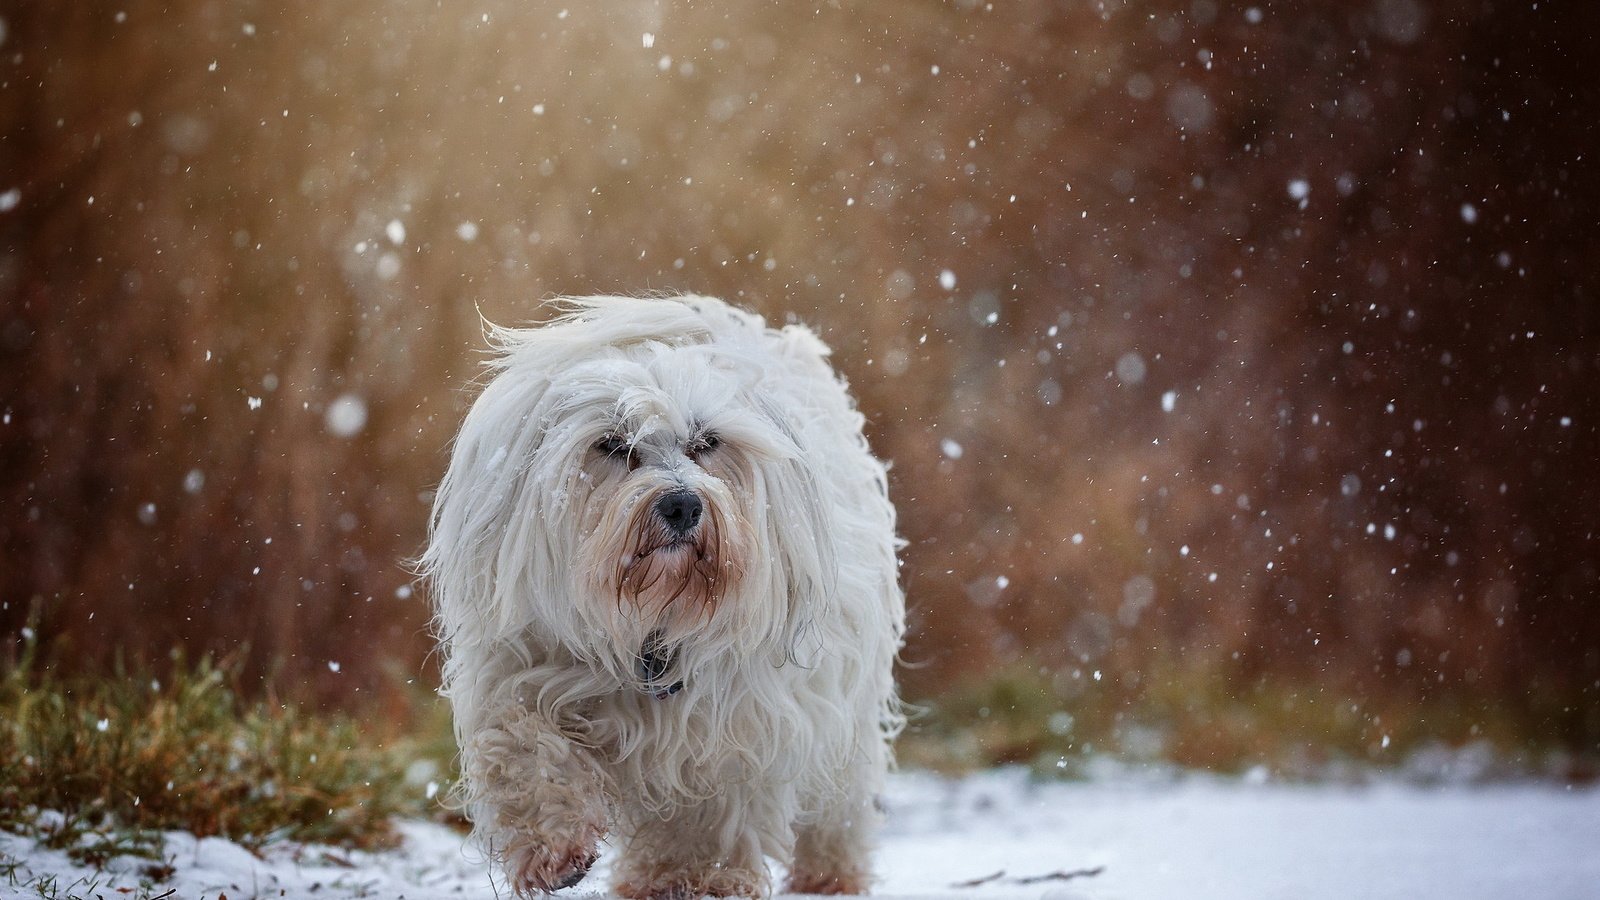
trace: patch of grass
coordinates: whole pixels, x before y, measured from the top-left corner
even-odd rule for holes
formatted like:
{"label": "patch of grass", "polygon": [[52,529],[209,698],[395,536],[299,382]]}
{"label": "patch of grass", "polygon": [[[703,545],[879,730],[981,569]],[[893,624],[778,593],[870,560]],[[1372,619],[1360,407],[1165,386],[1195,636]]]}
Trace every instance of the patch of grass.
{"label": "patch of grass", "polygon": [[[105,896],[99,875],[85,876],[64,884],[55,874],[38,874],[28,873],[25,861],[0,853],[0,888],[6,889],[3,896],[18,898],[36,898],[40,900],[100,900]],[[171,900],[174,891],[157,889],[154,885],[146,885],[135,891],[128,892],[118,891],[116,896],[130,900]]]}
{"label": "patch of grass", "polygon": [[370,849],[393,845],[392,817],[425,815],[437,805],[405,774],[424,766],[423,778],[448,770],[448,761],[418,761],[418,744],[398,734],[395,724],[372,727],[346,714],[312,714],[290,703],[245,699],[233,664],[202,659],[192,664],[177,660],[163,681],[138,673],[109,678],[57,678],[35,661],[35,646],[26,641],[19,662],[0,676],[0,828],[35,836],[96,868],[114,856],[134,855],[162,863],[160,831],[179,828],[203,836],[223,836],[253,848],[282,839]]}
{"label": "patch of grass", "polygon": [[[1241,686],[1214,672],[1147,673],[1132,683],[1086,669],[1053,670],[1040,664],[1021,663],[989,676],[971,679],[936,698],[920,702],[924,712],[912,720],[897,749],[903,765],[964,772],[1000,764],[1024,764],[1043,772],[1070,777],[1083,776],[1093,760],[1109,759],[1131,764],[1181,767],[1235,773],[1262,766],[1276,778],[1315,779],[1399,767],[1420,778],[1543,775],[1577,781],[1594,777],[1596,753],[1575,751],[1482,698],[1448,693],[1425,696],[1387,695],[1376,699],[1344,695],[1323,686],[1265,679]],[[1476,750],[1462,763],[1454,755],[1469,747]]]}

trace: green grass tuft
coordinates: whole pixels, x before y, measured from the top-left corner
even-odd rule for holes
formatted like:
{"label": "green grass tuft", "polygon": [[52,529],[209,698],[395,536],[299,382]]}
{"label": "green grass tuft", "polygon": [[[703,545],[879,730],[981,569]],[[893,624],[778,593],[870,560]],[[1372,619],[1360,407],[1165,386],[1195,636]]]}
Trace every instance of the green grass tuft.
{"label": "green grass tuft", "polygon": [[[36,664],[31,643],[25,643],[21,661],[0,677],[0,828],[39,837],[95,867],[116,856],[135,855],[161,863],[160,831],[179,828],[203,836],[222,836],[253,848],[282,839],[368,849],[394,844],[393,816],[428,814],[436,805],[404,773],[417,770],[417,746],[390,724],[375,731],[345,714],[312,714],[288,703],[244,699],[234,666],[205,659],[189,665],[178,659],[163,681],[141,674],[102,679],[59,679]],[[448,760],[431,765],[431,771],[448,771]]]}

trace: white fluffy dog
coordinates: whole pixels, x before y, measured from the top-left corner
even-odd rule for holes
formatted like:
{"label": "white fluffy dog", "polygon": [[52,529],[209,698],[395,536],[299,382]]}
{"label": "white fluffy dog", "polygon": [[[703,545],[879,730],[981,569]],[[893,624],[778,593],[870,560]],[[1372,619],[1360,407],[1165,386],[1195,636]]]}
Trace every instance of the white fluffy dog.
{"label": "white fluffy dog", "polygon": [[853,400],[827,363],[828,348],[804,326],[769,329],[761,318],[705,296],[666,299],[599,297],[559,301],[564,315],[541,328],[491,330],[490,378],[465,419],[436,497],[423,569],[431,584],[462,769],[460,793],[478,840],[522,897],[575,885],[595,861],[601,836],[613,834],[615,891],[626,898],[758,896],[768,893],[767,856],[788,867],[788,892],[861,893],[867,888],[875,796],[890,760],[889,742],[902,724],[891,673],[904,628],[904,600],[897,581],[895,517],[886,492],[885,466],[870,453]]}

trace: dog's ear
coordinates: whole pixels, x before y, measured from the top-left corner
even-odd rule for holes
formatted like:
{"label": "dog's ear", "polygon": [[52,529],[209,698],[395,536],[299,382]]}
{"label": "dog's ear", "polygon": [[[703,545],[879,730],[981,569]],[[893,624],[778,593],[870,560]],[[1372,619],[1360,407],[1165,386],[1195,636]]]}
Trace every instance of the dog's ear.
{"label": "dog's ear", "polygon": [[434,495],[427,546],[419,562],[435,607],[441,638],[469,641],[513,632],[519,625],[517,607],[532,604],[510,602],[507,594],[527,560],[518,559],[516,547],[534,549],[526,534],[528,517],[514,514],[526,489],[526,467],[542,440],[543,424],[532,420],[549,382],[516,372],[502,371],[490,381],[474,402],[454,442],[447,470]]}
{"label": "dog's ear", "polygon": [[[828,636],[814,632],[812,622],[829,620],[828,610],[837,603],[879,603],[879,598],[841,596],[841,591],[860,591],[861,585],[840,572],[834,550],[842,541],[875,540],[874,534],[886,537],[874,550],[882,554],[874,563],[894,572],[898,541],[892,537],[896,515],[887,495],[886,466],[871,455],[863,434],[864,418],[855,407],[844,380],[827,362],[832,352],[816,333],[795,323],[766,333],[772,368],[783,367],[794,376],[779,379],[783,386],[804,385],[804,395],[767,398],[763,415],[794,447],[793,458],[774,460],[777,470],[772,508],[778,514],[768,516],[768,546],[780,549],[778,561],[787,587],[788,617],[786,641],[791,657],[801,664],[816,657]],[[902,604],[891,574],[887,589]],[[823,442],[821,446],[808,446],[809,439]],[[849,497],[839,503],[841,490]]]}
{"label": "dog's ear", "polygon": [[492,641],[527,628],[540,607],[535,598],[560,594],[565,561],[573,557],[576,539],[574,530],[553,525],[568,520],[565,508],[579,489],[580,467],[570,464],[573,457],[586,451],[601,426],[587,419],[605,411],[562,402],[553,389],[557,375],[596,350],[582,328],[563,327],[564,319],[546,327],[506,328],[484,323],[492,354],[486,362],[487,381],[472,404],[455,439],[447,470],[434,495],[427,547],[418,562],[436,611],[436,625],[442,637],[454,641]]}
{"label": "dog's ear", "polygon": [[771,460],[765,463],[767,502],[764,542],[776,555],[775,564],[787,606],[782,638],[790,658],[801,663],[814,656],[819,647],[805,646],[810,637],[809,623],[823,614],[834,599],[839,581],[833,540],[834,522],[817,480],[814,449],[806,447],[804,437],[791,428],[788,417],[770,401],[762,405],[767,419],[794,446],[794,455]]}

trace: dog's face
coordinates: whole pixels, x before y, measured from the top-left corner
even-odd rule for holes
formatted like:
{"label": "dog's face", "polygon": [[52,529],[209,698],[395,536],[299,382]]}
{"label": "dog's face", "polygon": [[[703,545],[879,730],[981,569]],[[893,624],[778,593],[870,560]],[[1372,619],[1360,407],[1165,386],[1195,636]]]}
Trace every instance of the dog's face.
{"label": "dog's face", "polygon": [[736,370],[723,366],[705,349],[654,345],[576,366],[551,386],[558,408],[566,410],[570,422],[550,430],[568,433],[560,444],[546,443],[541,452],[554,453],[578,478],[571,515],[578,530],[576,569],[583,576],[578,593],[611,614],[611,631],[631,632],[645,626],[672,639],[708,622],[722,603],[739,589],[756,541],[751,522],[752,484],[760,480],[759,464],[775,450],[774,438],[739,398],[751,389]]}
{"label": "dog's face", "polygon": [[482,633],[482,639],[531,632],[647,690],[656,690],[676,659],[679,671],[718,653],[790,652],[811,603],[824,602],[831,565],[828,524],[804,443],[804,411],[773,392],[771,347],[690,333],[671,340],[607,334],[605,320],[567,319],[552,327],[502,334],[507,347],[464,424],[435,507],[433,538],[426,559],[438,593],[455,588],[459,603],[440,597],[441,625],[452,634]]}

